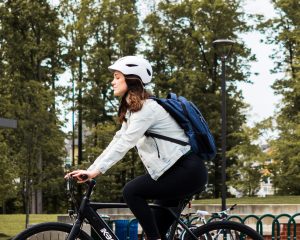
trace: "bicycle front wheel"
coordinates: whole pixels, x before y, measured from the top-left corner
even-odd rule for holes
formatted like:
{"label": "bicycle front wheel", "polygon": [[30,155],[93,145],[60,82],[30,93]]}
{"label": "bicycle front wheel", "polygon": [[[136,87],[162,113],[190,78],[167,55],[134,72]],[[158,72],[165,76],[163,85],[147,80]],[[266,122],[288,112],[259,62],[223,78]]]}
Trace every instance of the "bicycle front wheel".
{"label": "bicycle front wheel", "polygon": [[[48,223],[43,223],[35,225],[34,226],[27,229],[17,235],[13,240],[65,240],[69,234],[72,228],[72,225],[61,223],[54,222],[50,222]],[[76,240],[92,240],[85,232],[81,231]]]}
{"label": "bicycle front wheel", "polygon": [[[259,234],[253,229],[243,224],[235,222],[229,221],[219,221],[217,222],[211,222],[201,226],[193,230],[192,231],[195,236],[200,240],[212,239],[215,240],[224,240],[222,239],[231,240],[263,240],[263,237]],[[185,236],[185,240],[189,240],[196,239],[190,234],[186,233]]]}

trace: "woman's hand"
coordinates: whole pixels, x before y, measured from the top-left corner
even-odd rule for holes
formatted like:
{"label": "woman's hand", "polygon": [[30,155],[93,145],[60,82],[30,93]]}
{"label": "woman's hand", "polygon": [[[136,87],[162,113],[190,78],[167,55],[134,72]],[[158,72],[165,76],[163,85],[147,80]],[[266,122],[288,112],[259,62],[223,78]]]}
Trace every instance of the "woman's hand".
{"label": "woman's hand", "polygon": [[66,179],[72,177],[77,179],[78,183],[82,183],[85,182],[90,179],[94,178],[100,174],[101,173],[97,170],[88,171],[86,170],[76,170],[71,172],[67,174],[66,174],[64,178]]}

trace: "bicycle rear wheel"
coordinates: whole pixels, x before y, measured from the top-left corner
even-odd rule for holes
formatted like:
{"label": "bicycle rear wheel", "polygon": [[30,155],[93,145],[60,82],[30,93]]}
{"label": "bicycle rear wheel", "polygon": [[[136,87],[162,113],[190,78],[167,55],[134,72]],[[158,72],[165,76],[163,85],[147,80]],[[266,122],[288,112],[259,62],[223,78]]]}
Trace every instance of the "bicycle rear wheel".
{"label": "bicycle rear wheel", "polygon": [[[43,223],[35,225],[34,226],[27,229],[17,235],[13,240],[65,240],[69,234],[72,228],[72,225],[61,223],[54,222],[50,222],[48,223]],[[76,239],[77,240],[92,240],[85,232],[81,231],[79,235]]]}
{"label": "bicycle rear wheel", "polygon": [[[254,230],[251,228],[247,226],[240,223],[229,221],[219,221],[217,222],[211,222],[201,226],[193,230],[192,230],[197,239],[202,240],[210,239],[217,240],[224,240],[222,239],[231,240],[263,240],[263,237]],[[194,237],[187,233],[186,232],[184,240],[190,240],[194,239]]]}
{"label": "bicycle rear wheel", "polygon": [[[185,236],[190,234],[189,233],[186,230],[185,229],[180,236],[179,239],[182,240],[189,239]],[[203,240],[201,239],[206,240],[213,240],[212,236],[209,234],[204,234],[206,235],[202,236],[203,237],[199,239]],[[198,227],[199,229],[199,226],[195,225],[193,225],[188,228],[193,232],[195,232]]]}

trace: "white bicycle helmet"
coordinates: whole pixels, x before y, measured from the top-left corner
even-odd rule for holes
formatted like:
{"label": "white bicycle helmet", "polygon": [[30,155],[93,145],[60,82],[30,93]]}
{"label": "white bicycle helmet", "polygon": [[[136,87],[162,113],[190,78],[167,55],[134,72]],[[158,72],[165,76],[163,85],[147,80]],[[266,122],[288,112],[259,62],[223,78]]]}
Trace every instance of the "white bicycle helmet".
{"label": "white bicycle helmet", "polygon": [[108,67],[109,70],[113,72],[114,71],[119,71],[123,73],[125,75],[131,75],[131,74],[139,76],[144,84],[146,84],[150,82],[152,77],[152,68],[150,64],[147,60],[142,57],[138,56],[126,56],[119,59],[112,65]]}

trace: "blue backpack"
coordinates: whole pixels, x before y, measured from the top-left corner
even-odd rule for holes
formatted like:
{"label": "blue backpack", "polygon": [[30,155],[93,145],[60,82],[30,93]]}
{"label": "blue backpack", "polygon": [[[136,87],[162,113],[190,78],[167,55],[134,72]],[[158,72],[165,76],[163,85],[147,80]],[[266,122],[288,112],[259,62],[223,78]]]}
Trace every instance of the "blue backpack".
{"label": "blue backpack", "polygon": [[207,124],[200,111],[192,102],[190,102],[185,98],[181,96],[177,97],[177,95],[173,93],[169,93],[166,99],[162,98],[150,97],[163,107],[176,121],[184,130],[189,139],[189,143],[180,140],[157,134],[149,132],[146,132],[145,135],[173,142],[184,146],[191,145],[192,151],[205,160],[211,160],[215,157],[216,153],[216,148],[213,136],[212,135]]}

